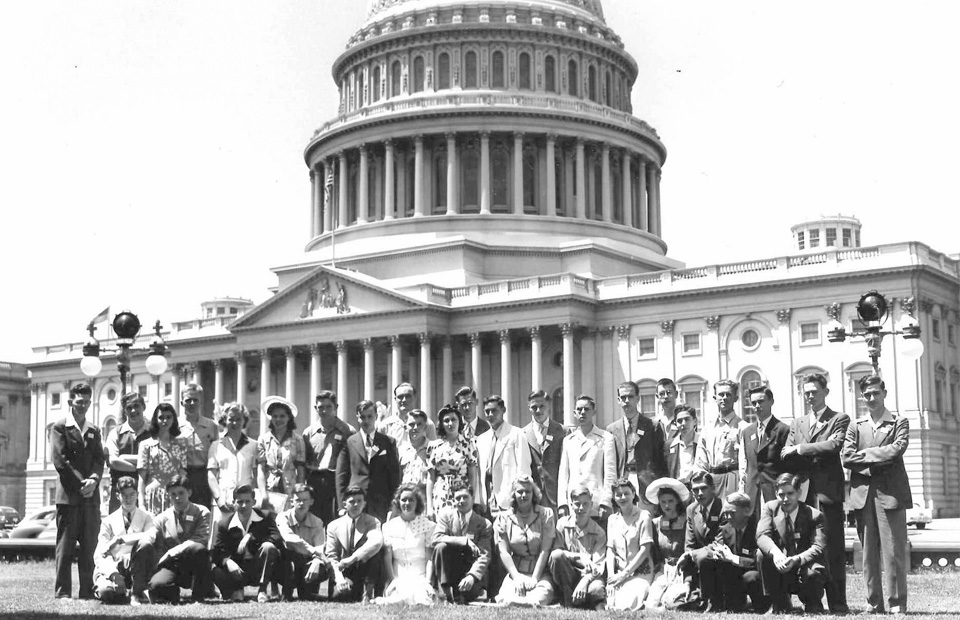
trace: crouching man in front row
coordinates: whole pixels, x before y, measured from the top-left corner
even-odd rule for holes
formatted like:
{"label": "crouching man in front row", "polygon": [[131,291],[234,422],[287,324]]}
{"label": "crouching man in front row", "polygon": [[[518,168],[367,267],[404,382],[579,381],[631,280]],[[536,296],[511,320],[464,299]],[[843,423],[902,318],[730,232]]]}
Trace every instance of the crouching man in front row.
{"label": "crouching man in front row", "polygon": [[328,573],[325,551],[325,528],[322,520],[310,511],[314,501],[311,487],[303,483],[295,485],[293,507],[277,516],[277,525],[286,548],[283,554],[286,575],[283,588],[283,600],[292,600],[293,590],[297,588],[300,600],[314,598],[318,593],[320,583],[327,579]]}
{"label": "crouching man in front row", "polygon": [[560,593],[563,606],[601,609],[605,608],[606,590],[604,576],[607,542],[606,533],[590,516],[592,509],[592,493],[586,485],[576,485],[571,490],[568,498],[572,513],[562,518],[557,523],[557,542],[549,558],[549,568]]}
{"label": "crouching man in front row", "polygon": [[192,599],[198,603],[210,594],[210,564],[207,543],[209,539],[211,515],[206,507],[194,504],[190,500],[191,493],[188,479],[184,476],[177,476],[165,488],[173,505],[154,519],[155,531],[154,546],[156,554],[161,554],[154,574],[149,583],[149,596],[152,601],[180,602],[180,587],[192,588]]}
{"label": "crouching man in front row", "polygon": [[346,514],[329,523],[326,535],[325,554],[330,564],[335,584],[334,599],[345,602],[361,600],[365,603],[371,602],[377,589],[381,588],[382,554],[383,539],[380,520],[364,512],[366,493],[360,486],[350,485],[342,495]]}
{"label": "crouching man in front row", "polygon": [[153,570],[155,558],[153,540],[155,533],[153,515],[137,507],[137,483],[132,477],[124,476],[118,479],[116,486],[120,507],[103,520],[94,557],[95,564],[94,583],[95,596],[104,603],[117,603],[125,601],[129,590],[129,601],[131,605],[139,605],[147,601],[147,582]]}
{"label": "crouching man in front row", "polygon": [[492,524],[475,510],[472,490],[460,481],[454,481],[452,489],[455,506],[442,509],[437,516],[437,525],[432,539],[435,580],[443,598],[452,603],[466,604],[482,596],[491,555]]}

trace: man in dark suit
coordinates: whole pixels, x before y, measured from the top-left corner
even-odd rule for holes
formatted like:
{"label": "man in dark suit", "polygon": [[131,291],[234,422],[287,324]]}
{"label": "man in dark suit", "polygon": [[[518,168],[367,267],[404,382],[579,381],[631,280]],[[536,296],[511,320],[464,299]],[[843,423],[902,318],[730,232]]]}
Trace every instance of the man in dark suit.
{"label": "man in dark suit", "polygon": [[234,490],[234,499],[237,509],[235,513],[224,515],[218,525],[211,553],[213,564],[213,578],[224,600],[243,601],[243,586],[256,584],[258,588],[257,602],[269,601],[268,587],[273,580],[283,542],[273,514],[254,508],[255,496],[253,488],[248,485],[243,485]]}
{"label": "man in dark suit", "polygon": [[78,544],[80,549],[77,557],[79,589],[79,599],[91,599],[94,595],[94,552],[97,544],[100,525],[100,502],[99,487],[105,463],[103,445],[99,429],[85,418],[92,401],[92,389],[87,383],[79,383],[70,389],[68,403],[70,414],[54,423],[49,433],[49,446],[50,458],[57,472],[55,495],[57,532],[55,557],[56,561],[55,596],[59,598],[70,598],[72,589],[72,563]]}
{"label": "man in dark suit", "polygon": [[739,460],[740,490],[750,498],[757,515],[762,503],[776,499],[775,481],[783,471],[781,463],[781,454],[790,433],[789,427],[771,414],[774,401],[772,390],[766,387],[757,387],[749,390],[748,397],[758,419],[746,427],[741,435],[741,443]]}
{"label": "man in dark suit", "polygon": [[[894,416],[885,406],[886,388],[879,376],[869,375],[859,380],[859,387],[870,414],[848,428],[841,454],[843,465],[851,470],[849,503],[856,515],[858,533],[863,549],[863,572],[867,590],[868,603],[874,612],[884,612],[884,588],[890,613],[905,613],[907,609],[907,575],[910,566],[906,548],[907,535],[906,508],[912,506],[912,493],[903,460],[909,441],[909,425],[906,416]],[[881,583],[881,560],[883,567],[883,583]]]}
{"label": "man in dark suit", "polygon": [[640,414],[638,407],[639,399],[639,387],[633,381],[626,381],[617,386],[617,396],[623,417],[611,423],[605,430],[613,436],[614,455],[607,455],[615,465],[615,479],[628,478],[635,485],[642,506],[648,510],[654,508],[646,503],[646,488],[653,480],[666,476],[664,429],[662,425],[645,416]]}
{"label": "man in dark suit", "polygon": [[832,613],[847,613],[844,523],[845,482],[840,453],[851,419],[845,413],[833,411],[824,403],[829,391],[826,377],[820,373],[803,376],[801,383],[802,394],[811,414],[793,420],[786,444],[782,451],[782,463],[784,470],[799,475],[806,492],[804,497],[801,489],[801,498],[811,507],[820,510],[824,517],[827,538],[826,555],[830,578],[826,587],[828,606]]}
{"label": "man in dark suit", "polygon": [[192,599],[198,603],[210,594],[210,558],[207,546],[210,538],[211,514],[208,508],[190,501],[191,494],[190,481],[186,476],[177,476],[165,488],[173,505],[155,518],[153,546],[156,554],[160,556],[156,566],[156,570],[149,582],[150,599],[155,601],[180,602],[180,587],[192,588]]}
{"label": "man in dark suit", "polygon": [[681,404],[676,406],[673,419],[666,431],[664,448],[667,473],[666,476],[680,481],[689,487],[691,478],[695,470],[696,451],[699,440],[697,411],[693,407]]}
{"label": "man in dark suit", "polygon": [[348,437],[355,432],[354,428],[337,417],[337,396],[333,391],[325,390],[317,394],[315,401],[315,408],[319,419],[304,430],[303,437],[306,450],[306,460],[307,482],[313,490],[314,500],[310,511],[327,525],[335,518],[339,509],[335,480],[335,474],[339,456],[345,447]]}
{"label": "man in dark suit", "polygon": [[822,599],[827,578],[827,571],[824,561],[826,534],[823,517],[820,512],[799,501],[800,478],[790,473],[785,473],[776,480],[777,499],[764,504],[757,530],[757,543],[762,553],[760,557],[761,571],[765,593],[771,598],[773,613],[788,613],[792,611],[791,592],[797,591],[806,611],[818,613],[823,611]]}
{"label": "man in dark suit", "polygon": [[474,498],[471,489],[458,481],[454,481],[452,489],[455,506],[442,509],[437,516],[437,525],[432,538],[434,579],[448,602],[466,604],[478,598],[483,590],[491,557],[492,533],[492,524],[474,509]]}
{"label": "man in dark suit", "polygon": [[[686,574],[685,581],[691,589],[699,582],[702,600],[719,610],[723,605],[721,593],[717,591],[716,579],[710,578],[715,562],[713,558],[714,544],[720,531],[723,502],[716,495],[713,475],[699,470],[692,478],[692,493],[696,501],[687,508],[684,555],[678,562],[678,567]],[[708,574],[706,579],[700,578],[700,573],[705,569]]]}
{"label": "man in dark suit", "polygon": [[455,399],[456,405],[463,419],[463,426],[462,433],[467,439],[472,439],[490,430],[490,424],[482,417],[478,415],[477,408],[477,396],[475,390],[468,386],[463,386],[456,391]]}
{"label": "man in dark suit", "polygon": [[528,408],[532,415],[532,420],[523,430],[531,455],[531,474],[535,482],[542,492],[541,505],[549,507],[556,511],[558,504],[557,500],[558,478],[564,439],[567,433],[562,425],[551,418],[549,406],[549,396],[542,390],[536,390],[528,395]]}
{"label": "man in dark suit", "polygon": [[346,448],[340,452],[336,470],[337,495],[341,506],[344,505],[345,493],[348,487],[357,486],[364,490],[366,497],[366,512],[376,517],[381,523],[385,521],[391,506],[393,496],[400,483],[400,468],[397,446],[392,438],[376,430],[377,416],[375,404],[368,400],[363,400],[357,406],[357,419],[361,430],[348,438]]}
{"label": "man in dark suit", "polygon": [[710,566],[707,571],[701,570],[701,585],[705,579],[712,579],[714,583],[712,590],[718,593],[717,600],[710,605],[712,611],[742,612],[746,607],[746,596],[750,596],[754,611],[765,611],[768,605],[763,589],[757,559],[758,546],[756,539],[757,521],[751,498],[744,493],[736,492],[728,496],[724,504],[720,531],[711,551],[713,563],[705,563],[704,567]]}
{"label": "man in dark suit", "polygon": [[365,490],[356,485],[351,485],[344,490],[342,497],[345,514],[328,525],[326,535],[325,554],[333,573],[334,585],[334,598],[341,601],[357,601],[370,602],[378,589],[382,587],[381,579],[383,557],[381,553],[383,542],[380,520],[364,512],[366,500]]}

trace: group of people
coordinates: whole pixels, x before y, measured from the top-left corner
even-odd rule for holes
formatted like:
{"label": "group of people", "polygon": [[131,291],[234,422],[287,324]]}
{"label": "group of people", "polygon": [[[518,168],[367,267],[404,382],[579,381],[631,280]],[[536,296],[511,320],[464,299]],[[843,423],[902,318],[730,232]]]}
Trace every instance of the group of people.
{"label": "group of people", "polygon": [[[404,382],[394,388],[394,406],[385,416],[371,400],[356,404],[356,427],[338,418],[337,394],[323,390],[315,398],[316,422],[296,433],[297,406],[275,396],[262,405],[271,423],[256,441],[244,434],[250,412],[239,402],[219,406],[216,422],[199,414],[203,389],[190,383],[182,392],[182,420],[171,403],[159,404],[146,422],[142,397],[130,393],[121,399],[126,421],[110,433],[103,451],[99,430],[85,419],[92,392],[84,383],[70,388],[70,415],[51,429],[51,454],[59,474],[56,596],[71,596],[70,564],[77,541],[81,597],[135,603],[179,600],[180,587],[190,588],[193,599],[243,600],[244,586],[256,586],[258,600],[315,598],[326,581],[330,599],[412,604],[489,602],[630,610],[664,608],[788,612],[796,593],[807,611],[823,611],[824,591],[830,612],[846,613],[843,466],[851,470],[850,500],[863,546],[868,603],[874,612],[906,610],[905,507],[912,503],[902,457],[910,435],[906,419],[884,408],[885,387],[879,377],[864,377],[859,386],[870,413],[856,422],[826,406],[827,379],[809,374],[800,383],[809,412],[786,425],[773,415],[774,395],[768,388],[751,389],[747,397],[757,419],[748,423],[735,413],[740,385],[725,379],[712,386],[718,409],[717,421],[699,430],[697,410],[677,402],[676,383],[666,378],[656,384],[657,411],[648,416],[639,411],[639,387],[629,380],[616,387],[619,416],[603,430],[595,424],[596,402],[589,394],[576,397],[572,430],[551,419],[548,394],[538,389],[526,399],[531,420],[521,428],[510,423],[503,398],[493,394],[482,399],[467,385],[433,418],[417,406],[417,388]],[[112,479],[111,512],[100,525],[98,489],[106,458]]]}

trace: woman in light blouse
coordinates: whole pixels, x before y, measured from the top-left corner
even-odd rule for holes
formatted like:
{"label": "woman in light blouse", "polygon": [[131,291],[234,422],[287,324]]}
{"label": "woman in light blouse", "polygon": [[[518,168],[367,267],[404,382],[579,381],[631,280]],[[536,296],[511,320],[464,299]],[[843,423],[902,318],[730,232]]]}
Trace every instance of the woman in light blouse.
{"label": "woman in light blouse", "polygon": [[500,514],[494,526],[494,538],[506,575],[495,600],[500,603],[529,606],[548,605],[553,603],[556,597],[554,584],[546,567],[556,534],[556,521],[552,509],[539,505],[543,495],[530,476],[523,475],[515,480],[511,489],[511,509]]}
{"label": "woman in light blouse", "polygon": [[612,492],[617,512],[609,517],[607,528],[607,609],[635,611],[641,609],[653,578],[653,559],[652,555],[653,537],[652,521],[648,512],[639,508],[639,501],[636,490],[628,478],[619,478],[612,486]]}
{"label": "woman in light blouse", "polygon": [[295,433],[297,409],[293,403],[282,397],[274,396],[268,398],[262,405],[270,419],[269,428],[258,438],[258,463],[260,467],[258,486],[263,504],[271,504],[274,510],[278,513],[287,509],[291,503],[296,484],[305,482],[305,467],[306,451],[302,435]]}
{"label": "woman in light blouse", "polygon": [[246,407],[239,403],[231,402],[226,404],[218,411],[217,422],[224,430],[219,439],[210,445],[208,461],[208,482],[211,489],[211,496],[220,512],[233,512],[233,490],[240,486],[256,487],[257,454],[257,444],[245,434],[245,429],[249,420],[249,413]]}
{"label": "woman in light blouse", "polygon": [[398,515],[388,520],[382,527],[384,556],[384,567],[386,574],[384,595],[374,601],[380,604],[397,603],[409,605],[432,605],[435,601],[435,592],[431,585],[432,565],[432,538],[437,525],[424,516],[425,497],[417,484],[405,483],[399,486],[393,501],[393,514]]}

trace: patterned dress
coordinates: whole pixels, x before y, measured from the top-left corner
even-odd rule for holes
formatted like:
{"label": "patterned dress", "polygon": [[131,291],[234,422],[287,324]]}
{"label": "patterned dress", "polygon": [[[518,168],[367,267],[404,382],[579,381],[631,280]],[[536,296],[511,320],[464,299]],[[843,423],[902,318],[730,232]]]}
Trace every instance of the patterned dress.
{"label": "patterned dress", "polygon": [[[257,465],[266,465],[267,476],[266,485],[266,491],[273,495],[270,499],[276,511],[280,512],[288,508],[297,480],[297,466],[305,466],[306,454],[305,444],[302,435],[289,430],[282,440],[278,439],[272,431],[268,430],[260,436],[257,445]],[[282,496],[287,496],[285,501]]]}
{"label": "patterned dress", "polygon": [[451,485],[454,480],[460,480],[465,484],[470,485],[468,466],[478,466],[478,456],[474,443],[460,435],[456,443],[452,446],[444,439],[438,439],[429,443],[427,457],[428,470],[436,475],[436,480],[433,487],[433,507],[435,512],[439,512],[441,508],[455,505],[451,489]]}
{"label": "patterned dress", "polygon": [[155,437],[151,437],[140,444],[138,452],[138,468],[145,485],[145,505],[141,508],[154,515],[158,515],[172,505],[168,498],[165,486],[177,476],[186,474],[187,445],[185,440],[180,437],[171,438],[169,444],[165,446]]}

